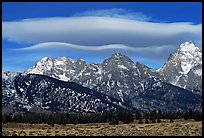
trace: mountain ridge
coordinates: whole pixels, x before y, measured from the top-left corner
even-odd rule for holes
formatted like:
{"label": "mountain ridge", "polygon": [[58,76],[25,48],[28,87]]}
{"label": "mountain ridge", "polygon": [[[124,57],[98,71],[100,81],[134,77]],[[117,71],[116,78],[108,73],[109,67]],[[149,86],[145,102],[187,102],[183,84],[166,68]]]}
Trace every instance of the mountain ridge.
{"label": "mountain ridge", "polygon": [[[106,59],[100,64],[96,64],[92,63],[88,64],[82,59],[73,60],[72,58],[60,57],[53,59],[49,57],[44,57],[31,68],[23,72],[22,75],[37,74],[47,76],[59,80],[59,81],[72,82],[87,88],[101,93],[114,98],[123,103],[127,103],[128,105],[137,109],[145,110],[161,108],[170,110],[176,108],[183,111],[188,106],[192,105],[196,108],[200,107],[202,95],[202,62],[201,58],[202,56],[201,50],[195,46],[193,42],[189,41],[182,44],[180,46],[175,52],[170,55],[167,61],[161,69],[155,70],[139,62],[134,63],[129,57],[119,53],[113,53],[110,58]],[[10,87],[13,88],[13,83],[11,78],[10,80],[3,78],[2,79],[5,83],[3,84],[5,93],[8,92]],[[192,64],[188,73],[184,71],[181,65],[188,65],[187,62]],[[177,84],[171,81],[176,78],[180,81]],[[190,54],[195,55],[196,61],[194,64],[194,56],[186,56]],[[196,70],[201,71],[196,74]],[[173,100],[170,105],[171,98]],[[180,80],[181,77],[184,81]],[[191,79],[196,79],[195,81]]]}

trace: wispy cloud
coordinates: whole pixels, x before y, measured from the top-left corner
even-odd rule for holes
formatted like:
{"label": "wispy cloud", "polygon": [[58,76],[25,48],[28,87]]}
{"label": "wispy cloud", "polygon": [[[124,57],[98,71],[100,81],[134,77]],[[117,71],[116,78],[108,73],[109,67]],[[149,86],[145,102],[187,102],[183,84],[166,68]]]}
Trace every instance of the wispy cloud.
{"label": "wispy cloud", "polygon": [[162,57],[165,52],[165,55],[167,51],[172,50],[172,45],[159,46],[141,47],[132,47],[120,44],[115,44],[99,46],[90,46],[78,45],[61,42],[44,42],[46,43],[41,43],[24,48],[20,48],[12,49],[10,49],[14,51],[25,52],[29,52],[33,53],[38,52],[44,53],[43,52],[49,53],[58,52],[58,53],[65,52],[79,53],[79,52],[83,54],[87,54],[88,51],[90,56],[91,52],[97,52],[97,54],[102,53],[110,53],[110,54],[117,51],[122,51],[122,53],[130,55],[136,54],[137,56],[141,56],[150,58],[154,57],[155,58],[161,58],[161,55]]}
{"label": "wispy cloud", "polygon": [[61,42],[44,42],[46,43],[41,43],[28,47],[24,48],[12,49],[15,50],[25,51],[42,50],[46,50],[57,49],[55,50],[64,49],[68,49],[72,48],[81,50],[94,51],[106,50],[113,49],[117,49],[130,50],[134,50],[135,52],[136,48],[130,47],[124,45],[118,44],[107,45],[99,46],[85,46],[72,44]]}
{"label": "wispy cloud", "polygon": [[[29,51],[40,50],[44,50],[48,51],[53,49],[57,50],[62,49],[75,49],[91,51],[96,51],[107,50],[116,49],[120,49],[124,50],[137,52],[146,51],[150,50],[149,47],[131,47],[119,44],[115,44],[99,46],[87,46],[71,44],[62,42],[47,42],[43,43],[40,43],[29,47],[23,48],[14,49],[12,50],[23,51]],[[165,48],[164,46],[150,46],[154,48],[154,49],[150,51],[159,51]]]}
{"label": "wispy cloud", "polygon": [[148,21],[153,20],[153,18],[144,14],[145,13],[140,12],[136,12],[134,11],[121,8],[113,8],[109,9],[95,10],[90,10],[80,13],[75,14],[74,16],[80,16],[78,17],[85,16],[90,16],[105,17],[109,17],[120,18],[136,20],[141,21]]}

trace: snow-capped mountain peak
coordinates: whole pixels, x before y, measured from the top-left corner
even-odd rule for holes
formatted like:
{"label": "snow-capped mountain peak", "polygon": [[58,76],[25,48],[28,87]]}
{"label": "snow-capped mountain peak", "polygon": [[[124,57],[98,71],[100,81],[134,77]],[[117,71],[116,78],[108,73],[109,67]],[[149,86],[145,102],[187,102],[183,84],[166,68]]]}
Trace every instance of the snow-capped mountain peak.
{"label": "snow-capped mountain peak", "polygon": [[125,56],[120,53],[113,53],[112,56],[113,57],[117,58]]}
{"label": "snow-capped mountain peak", "polygon": [[63,56],[63,57],[56,58],[59,60],[65,61],[69,59],[70,60],[69,58]]}
{"label": "snow-capped mountain peak", "polygon": [[134,63],[130,58],[125,55],[124,55],[120,53],[113,53],[110,58],[106,59],[109,61],[120,62],[120,63],[125,62],[129,62]]}
{"label": "snow-capped mountain peak", "polygon": [[80,58],[76,60],[81,61],[85,62],[84,61],[84,60]]}
{"label": "snow-capped mountain peak", "polygon": [[172,54],[170,56],[165,64],[159,71],[164,77],[164,79],[174,85],[190,90],[197,90],[201,91],[202,89],[202,83],[201,85],[202,79],[202,52],[192,41],[188,41],[181,44],[177,50]]}
{"label": "snow-capped mountain peak", "polygon": [[[110,58],[107,59],[110,60],[124,60],[131,61],[131,59],[125,55],[124,55],[120,53],[113,53]],[[132,60],[132,62],[133,62],[133,61]]]}
{"label": "snow-capped mountain peak", "polygon": [[156,71],[140,63],[135,63],[128,57],[122,54],[118,53],[113,53],[110,57],[106,59],[100,64],[87,64],[84,60],[80,59],[74,60],[69,58],[63,57],[53,59],[46,57],[41,60],[34,66],[26,71],[24,72],[27,74],[40,74],[49,76],[60,80],[67,81],[72,81],[87,87],[102,91],[102,93],[106,93],[117,96],[121,99],[130,93],[134,95],[138,88],[139,89],[143,90],[143,83],[147,79],[158,78],[166,81],[167,82],[185,89],[202,91],[201,78],[202,80],[202,52],[191,40],[180,45],[176,51],[170,55],[169,59],[162,68]]}
{"label": "snow-capped mountain peak", "polygon": [[52,60],[51,58],[46,56],[46,57],[43,58],[39,61],[44,62]]}
{"label": "snow-capped mountain peak", "polygon": [[199,50],[199,48],[195,46],[195,44],[191,41],[187,41],[189,42],[185,42],[180,45],[179,50],[183,52],[187,52],[192,51]]}
{"label": "snow-capped mountain peak", "polygon": [[[64,103],[72,103],[68,100],[78,96],[78,91],[76,95],[70,94],[76,92],[64,87],[57,87],[66,83],[65,81],[73,82],[106,95],[116,98],[118,101],[127,103],[129,105],[146,110],[156,108],[171,109],[175,107],[178,108],[182,108],[186,107],[190,104],[194,104],[195,108],[200,102],[200,95],[202,92],[202,51],[198,48],[190,41],[181,44],[175,52],[171,54],[168,60],[162,68],[156,71],[138,62],[135,63],[128,57],[119,53],[114,53],[100,64],[96,64],[92,63],[88,64],[82,59],[73,60],[73,59],[64,57],[54,58],[45,57],[37,62],[32,68],[25,71],[25,74],[15,77],[16,78],[26,78],[21,80],[20,86],[15,89],[16,85],[9,86],[14,80],[8,78],[14,78],[8,73],[3,74],[3,77],[8,79],[2,79],[4,82],[2,86],[4,87],[5,99],[7,99],[9,94],[15,96],[14,94],[18,92],[21,93],[26,90],[28,85],[32,84],[32,87],[39,92],[50,92],[53,96],[49,97],[54,97],[60,93],[60,100],[64,93],[66,97],[70,98]],[[40,86],[36,86],[36,80],[32,77],[38,78]],[[43,75],[51,77],[46,79],[47,81],[42,80]],[[79,104],[78,100],[73,100],[77,102],[77,107]],[[169,101],[170,99],[173,103],[169,105]],[[34,83],[29,83],[31,78]],[[56,86],[55,90],[53,87],[54,83]],[[46,85],[52,82],[53,85]],[[53,78],[58,79],[53,82]],[[14,82],[19,83],[18,79]],[[175,99],[172,99],[172,94]],[[73,95],[71,97],[67,94]],[[37,74],[43,74],[41,75],[35,75]]]}

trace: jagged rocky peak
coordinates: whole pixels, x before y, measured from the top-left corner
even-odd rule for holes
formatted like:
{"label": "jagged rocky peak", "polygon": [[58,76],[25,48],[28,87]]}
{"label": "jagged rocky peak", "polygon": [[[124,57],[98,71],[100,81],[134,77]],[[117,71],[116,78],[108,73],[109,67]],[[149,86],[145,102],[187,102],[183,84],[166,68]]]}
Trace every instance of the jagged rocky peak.
{"label": "jagged rocky peak", "polygon": [[86,62],[82,59],[80,58],[76,60],[76,63],[81,64],[86,64]]}
{"label": "jagged rocky peak", "polygon": [[37,66],[46,65],[47,64],[51,64],[53,60],[52,58],[45,56],[47,57],[42,58],[41,60],[37,62]]}
{"label": "jagged rocky peak", "polygon": [[192,51],[199,50],[199,48],[195,46],[196,45],[192,42],[194,41],[189,41],[182,43],[179,48],[179,51],[183,51],[182,52],[186,51],[190,51],[191,52]]}
{"label": "jagged rocky peak", "polygon": [[125,56],[120,53],[113,53],[111,57],[118,58],[123,57]]}
{"label": "jagged rocky peak", "polygon": [[138,61],[136,63],[137,68],[138,67],[142,68],[151,69],[149,67],[143,64]]}
{"label": "jagged rocky peak", "polygon": [[52,58],[46,56],[46,57],[43,58],[39,61],[41,62],[45,62],[53,60],[52,59]]}
{"label": "jagged rocky peak", "polygon": [[62,56],[64,57],[58,57],[57,60],[66,61],[67,60],[71,60],[69,58]]}
{"label": "jagged rocky peak", "polygon": [[81,62],[83,61],[79,59],[75,60],[71,58],[64,57],[61,57],[54,59],[54,66],[56,66],[57,64],[57,66],[61,65],[65,65],[63,66],[68,65],[75,64],[79,62]]}
{"label": "jagged rocky peak", "polygon": [[[127,85],[126,87],[130,90],[135,88],[137,84],[132,84],[132,81],[135,82],[135,80],[140,81],[144,81],[148,78],[156,77],[174,85],[181,87],[185,89],[196,91],[202,91],[202,51],[198,49],[192,41],[188,41],[180,45],[176,51],[170,55],[170,57],[162,68],[156,71],[138,62],[136,64],[128,57],[120,53],[114,53],[108,58],[104,60],[102,64],[87,64],[84,60],[80,59],[74,60],[69,58],[63,57],[53,59],[46,57],[41,60],[34,66],[26,71],[24,72],[27,74],[41,74],[49,76],[58,79],[66,81],[73,81],[88,87],[92,88],[96,88],[99,90],[99,84],[107,84],[107,86],[100,86],[100,88],[104,88],[104,92],[110,92],[109,88],[114,87],[117,81],[118,91],[124,92],[124,95],[127,90],[123,89],[123,85]],[[108,84],[111,82],[113,84]],[[108,87],[108,89],[105,88]]]}
{"label": "jagged rocky peak", "polygon": [[84,62],[86,61],[81,58],[78,58],[77,61],[81,61]]}
{"label": "jagged rocky peak", "polygon": [[63,56],[64,57],[53,58],[55,59],[49,58],[51,57],[46,57],[42,58],[39,62],[41,63],[45,63],[54,61],[55,63],[58,62],[62,63],[63,62],[68,62],[77,63],[81,62],[86,63],[83,59],[80,58],[76,60]]}
{"label": "jagged rocky peak", "polygon": [[43,58],[39,61],[38,61],[36,65],[35,65],[31,68],[23,72],[26,74],[43,74],[47,75],[48,74],[44,72],[51,71],[53,67],[53,59],[49,57],[45,57]]}
{"label": "jagged rocky peak", "polygon": [[163,66],[161,70],[165,69],[168,64],[168,63],[172,63],[174,67],[175,66],[180,66],[182,68],[182,72],[185,74],[187,74],[193,66],[196,66],[198,64],[202,64],[202,54],[201,50],[197,47],[196,46],[192,41],[190,41],[182,43],[176,51],[170,55],[167,61],[164,66]]}
{"label": "jagged rocky peak", "polygon": [[[187,107],[187,105],[192,104],[196,106],[200,104],[201,96],[197,94],[202,92],[202,55],[201,51],[194,50],[195,45],[191,42],[187,42],[180,45],[161,69],[157,72],[139,62],[135,63],[128,57],[119,53],[114,53],[101,64],[87,64],[81,59],[74,60],[66,57],[53,58],[46,57],[38,61],[38,63],[23,73],[28,74],[43,74],[41,75],[18,75],[16,81],[3,79],[4,83],[2,84],[4,92],[3,99],[4,103],[10,103],[16,100],[20,102],[23,101],[24,106],[31,106],[26,100],[24,96],[19,99],[12,100],[16,93],[28,92],[28,94],[32,100],[32,96],[30,94],[31,86],[34,91],[31,91],[35,94],[36,92],[40,93],[45,92],[49,94],[49,100],[45,102],[48,103],[57,97],[61,102],[63,106],[65,103],[73,103],[77,106],[79,102],[75,100],[75,97],[83,96],[77,91],[75,91],[65,86],[64,81],[74,82],[83,86],[115,98],[121,102],[125,102],[129,105],[143,109],[152,108],[150,109],[161,107],[164,109],[180,108]],[[84,99],[89,103],[90,96],[95,101],[94,95],[87,94],[88,98]],[[47,81],[42,80],[43,75],[51,77],[46,79]],[[34,99],[38,102],[39,97],[33,96]],[[31,76],[36,76],[37,80],[32,78]],[[50,83],[57,87],[52,87],[52,85],[46,85]],[[169,100],[173,102],[169,105]],[[53,103],[53,107],[55,107],[56,103]],[[90,105],[95,107],[95,103]],[[14,81],[19,87],[13,83]],[[53,78],[58,79],[53,81]],[[172,86],[174,85],[179,86],[179,87]],[[64,106],[67,110],[69,108]],[[166,82],[170,83],[172,84],[167,84]],[[193,93],[187,90],[193,91]],[[33,83],[29,82],[33,81]]]}
{"label": "jagged rocky peak", "polygon": [[176,51],[170,55],[167,61],[161,69],[159,70],[160,74],[164,76],[164,80],[172,84],[189,90],[196,91],[202,91],[202,51],[191,41],[186,42],[182,43]]}
{"label": "jagged rocky peak", "polygon": [[105,61],[101,64],[104,65],[108,65],[106,64],[113,65],[120,65],[133,66],[134,64],[134,62],[128,57],[120,53],[113,53],[110,58],[103,60]]}
{"label": "jagged rocky peak", "polygon": [[110,59],[126,59],[130,60],[130,58],[120,53],[114,53],[112,54]]}

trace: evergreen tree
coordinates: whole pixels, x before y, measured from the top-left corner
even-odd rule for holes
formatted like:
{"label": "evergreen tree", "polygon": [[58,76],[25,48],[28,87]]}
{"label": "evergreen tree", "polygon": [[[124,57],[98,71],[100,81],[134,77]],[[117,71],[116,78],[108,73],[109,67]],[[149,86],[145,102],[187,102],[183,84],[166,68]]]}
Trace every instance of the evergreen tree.
{"label": "evergreen tree", "polygon": [[143,124],[143,118],[141,113],[139,119],[138,124]]}
{"label": "evergreen tree", "polygon": [[160,123],[161,121],[159,117],[157,120],[157,123]]}
{"label": "evergreen tree", "polygon": [[196,110],[196,111],[193,112],[193,116],[191,117],[196,121],[202,121],[202,112]]}
{"label": "evergreen tree", "polygon": [[134,118],[132,118],[138,120],[140,116],[140,112],[135,112],[134,114]]}
{"label": "evergreen tree", "polygon": [[189,116],[189,119],[192,119],[193,115],[193,111],[192,108],[189,108],[189,112],[188,110],[189,114],[188,112]]}
{"label": "evergreen tree", "polygon": [[162,112],[159,108],[158,113],[158,118],[161,118],[162,116]]}
{"label": "evergreen tree", "polygon": [[172,117],[171,119],[170,117],[170,122],[174,122]]}
{"label": "evergreen tree", "polygon": [[148,118],[145,119],[145,124],[149,124]]}
{"label": "evergreen tree", "polygon": [[182,115],[180,111],[177,111],[176,114],[176,119],[181,119],[182,117]]}
{"label": "evergreen tree", "polygon": [[138,124],[143,124],[143,119],[141,118],[139,118]]}
{"label": "evergreen tree", "polygon": [[156,123],[156,118],[152,118],[152,123]]}
{"label": "evergreen tree", "polygon": [[[150,120],[154,121],[155,120],[156,120],[157,116],[157,114],[156,110],[154,110],[150,112]],[[156,121],[155,121],[155,122],[156,122]]]}
{"label": "evergreen tree", "polygon": [[184,114],[184,119],[187,120],[189,119],[189,114],[186,110]]}
{"label": "evergreen tree", "polygon": [[112,125],[118,125],[119,122],[118,117],[114,117],[110,122],[109,124]]}
{"label": "evergreen tree", "polygon": [[2,123],[5,124],[12,121],[12,114],[4,114],[2,117]]}

